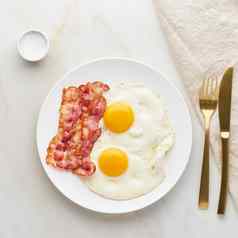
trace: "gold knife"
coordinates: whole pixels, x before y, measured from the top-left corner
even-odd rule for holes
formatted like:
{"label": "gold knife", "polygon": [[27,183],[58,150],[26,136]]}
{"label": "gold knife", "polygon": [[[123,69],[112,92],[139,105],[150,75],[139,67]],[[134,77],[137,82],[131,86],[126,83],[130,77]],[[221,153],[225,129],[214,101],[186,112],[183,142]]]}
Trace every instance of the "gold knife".
{"label": "gold knife", "polygon": [[228,186],[228,176],[229,154],[229,148],[230,126],[231,108],[232,88],[233,68],[231,67],[226,70],[223,76],[223,78],[221,82],[219,96],[219,114],[220,130],[220,134],[222,145],[222,162],[221,180],[220,195],[218,208],[217,213],[220,214],[224,214],[226,206],[226,202]]}

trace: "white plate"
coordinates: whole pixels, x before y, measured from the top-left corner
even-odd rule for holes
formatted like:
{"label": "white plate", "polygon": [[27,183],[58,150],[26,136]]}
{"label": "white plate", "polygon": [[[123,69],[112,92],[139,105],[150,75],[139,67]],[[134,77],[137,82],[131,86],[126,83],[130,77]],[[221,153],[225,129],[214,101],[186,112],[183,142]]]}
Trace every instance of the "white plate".
{"label": "white plate", "polygon": [[[65,77],[54,86],[45,100],[40,112],[37,128],[37,145],[42,164],[49,178],[59,191],[72,201],[81,206],[97,212],[112,214],[117,214],[135,211],[143,208],[157,201],[172,189],[184,171],[189,160],[192,142],[192,133],[191,120],[187,106],[181,94],[175,86],[167,80],[159,73],[150,67],[138,62],[128,59],[114,58],[97,60],[87,64],[81,65],[65,75]],[[142,82],[153,91],[160,93],[166,104],[171,121],[176,133],[176,143],[171,151],[168,155],[168,162],[166,166],[167,175],[163,183],[151,192],[143,196],[133,199],[125,201],[117,201],[103,198],[89,190],[80,180],[80,178],[70,173],[60,172],[46,164],[45,160],[47,147],[50,140],[56,132],[58,121],[58,112],[60,104],[62,90],[65,86],[76,85],[89,81],[94,81],[99,80],[108,83],[114,82],[120,80],[135,82]]]}

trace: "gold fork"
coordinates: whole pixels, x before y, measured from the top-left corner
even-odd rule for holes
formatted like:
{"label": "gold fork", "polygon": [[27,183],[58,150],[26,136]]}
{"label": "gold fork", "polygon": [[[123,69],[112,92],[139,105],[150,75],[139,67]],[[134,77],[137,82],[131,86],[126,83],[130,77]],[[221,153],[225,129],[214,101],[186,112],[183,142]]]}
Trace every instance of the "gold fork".
{"label": "gold fork", "polygon": [[204,80],[201,89],[200,88],[199,101],[200,109],[202,113],[204,119],[205,129],[205,138],[204,147],[203,158],[201,176],[200,186],[199,199],[199,207],[205,209],[209,208],[208,207],[209,199],[209,131],[211,119],[213,115],[216,110],[218,102],[219,86],[218,79],[214,76]]}

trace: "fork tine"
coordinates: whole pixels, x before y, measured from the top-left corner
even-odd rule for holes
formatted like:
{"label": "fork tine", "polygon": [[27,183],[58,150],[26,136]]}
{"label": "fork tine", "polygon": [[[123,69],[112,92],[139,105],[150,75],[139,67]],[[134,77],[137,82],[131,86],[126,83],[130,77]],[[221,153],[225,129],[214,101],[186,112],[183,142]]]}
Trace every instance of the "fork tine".
{"label": "fork tine", "polygon": [[216,98],[218,95],[219,89],[219,85],[217,76],[216,75],[212,78],[213,84],[213,94]]}
{"label": "fork tine", "polygon": [[206,98],[208,94],[208,79],[204,79],[202,83],[202,85],[200,89],[200,97],[202,98]]}
{"label": "fork tine", "polygon": [[212,83],[212,90],[214,91],[216,87],[216,77],[214,75],[211,77]]}
{"label": "fork tine", "polygon": [[204,96],[205,80],[205,78],[202,82],[202,84],[199,91],[199,96],[202,97]]}
{"label": "fork tine", "polygon": [[205,92],[205,96],[206,98],[209,94],[210,81],[211,80],[207,79],[205,81],[205,89],[204,87]]}
{"label": "fork tine", "polygon": [[215,93],[217,97],[219,93],[219,82],[217,78],[216,79],[215,88]]}
{"label": "fork tine", "polygon": [[212,78],[208,78],[208,84],[207,95],[209,96],[211,93],[213,89],[213,83]]}
{"label": "fork tine", "polygon": [[212,76],[214,77],[211,77],[211,89],[210,94],[213,96],[215,96],[215,92],[217,81],[216,76]]}

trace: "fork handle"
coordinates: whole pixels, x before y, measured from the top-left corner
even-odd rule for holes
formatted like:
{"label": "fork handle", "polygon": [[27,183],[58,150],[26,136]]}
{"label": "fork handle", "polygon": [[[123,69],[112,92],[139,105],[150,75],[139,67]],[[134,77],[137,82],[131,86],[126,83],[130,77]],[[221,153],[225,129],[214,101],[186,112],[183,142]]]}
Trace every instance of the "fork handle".
{"label": "fork handle", "polygon": [[207,209],[208,208],[209,198],[209,128],[206,128],[205,133],[204,151],[203,156],[202,169],[200,185],[199,200],[199,207],[203,209]]}
{"label": "fork handle", "polygon": [[229,138],[221,138],[222,142],[222,169],[221,174],[222,172],[221,179],[220,196],[219,201],[217,213],[219,214],[223,214],[225,213],[226,203],[227,194],[228,186],[228,165],[229,159],[228,161],[229,155],[229,148],[228,150],[229,142]]}

